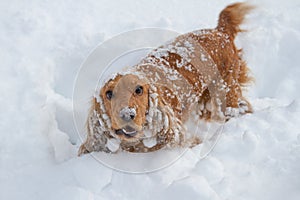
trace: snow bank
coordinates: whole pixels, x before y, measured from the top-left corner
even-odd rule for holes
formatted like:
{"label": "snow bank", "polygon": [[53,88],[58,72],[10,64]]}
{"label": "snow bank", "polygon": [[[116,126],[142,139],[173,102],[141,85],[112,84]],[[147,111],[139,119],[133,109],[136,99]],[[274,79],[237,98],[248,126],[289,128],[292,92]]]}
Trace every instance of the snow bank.
{"label": "snow bank", "polygon": [[[0,88],[1,93],[0,102],[0,135],[0,199],[167,199],[273,199],[300,199],[300,125],[299,121],[300,107],[299,79],[300,73],[300,57],[298,49],[300,42],[300,3],[296,1],[275,2],[270,0],[252,1],[259,6],[256,12],[250,15],[247,23],[243,27],[251,31],[238,35],[237,44],[245,49],[245,57],[257,82],[248,92],[255,111],[253,114],[230,120],[225,126],[219,142],[209,155],[200,161],[199,156],[200,146],[188,150],[177,162],[165,169],[149,174],[128,174],[115,171],[103,165],[89,155],[78,158],[76,154],[80,142],[72,118],[72,90],[74,79],[82,61],[97,44],[118,33],[135,28],[148,27],[161,27],[186,32],[199,28],[214,27],[220,10],[233,1],[218,1],[212,2],[192,1],[168,2],[146,0],[122,2],[104,0],[100,1],[53,1],[49,2],[1,1],[0,24],[1,59]],[[88,99],[82,103],[88,105]]]}

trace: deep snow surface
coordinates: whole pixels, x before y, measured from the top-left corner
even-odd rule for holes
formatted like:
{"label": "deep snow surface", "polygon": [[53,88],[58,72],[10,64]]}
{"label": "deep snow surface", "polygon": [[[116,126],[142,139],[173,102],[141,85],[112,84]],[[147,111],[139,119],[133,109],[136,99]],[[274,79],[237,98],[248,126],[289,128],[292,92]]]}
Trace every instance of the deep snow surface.
{"label": "deep snow surface", "polygon": [[198,0],[180,1],[112,1],[106,0],[96,1],[9,1],[1,0],[0,5],[0,56],[1,60],[0,77],[0,199],[165,199],[169,198],[178,199],[288,199],[295,200],[300,198],[300,79],[300,2],[291,0],[275,2],[271,0],[251,1],[259,7],[250,16],[243,27],[251,31],[239,35],[235,43],[244,48],[245,56],[256,80],[255,85],[249,89],[249,97],[254,107],[255,113],[231,120],[225,126],[220,141],[209,156],[201,160],[197,157],[198,147],[189,150],[173,165],[163,170],[153,173],[136,175],[117,172],[102,165],[90,156],[77,157],[76,153],[80,142],[74,127],[72,115],[72,96],[73,84],[80,65],[97,44],[121,32],[144,27],[157,27],[173,29],[182,33],[201,28],[214,27],[220,10],[233,1],[202,1]]}

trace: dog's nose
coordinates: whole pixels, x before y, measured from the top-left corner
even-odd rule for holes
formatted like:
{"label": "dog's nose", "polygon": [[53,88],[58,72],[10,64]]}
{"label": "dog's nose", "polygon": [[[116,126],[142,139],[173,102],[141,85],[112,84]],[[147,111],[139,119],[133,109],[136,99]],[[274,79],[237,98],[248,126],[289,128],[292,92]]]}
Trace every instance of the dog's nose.
{"label": "dog's nose", "polygon": [[133,120],[135,118],[136,114],[136,110],[134,108],[126,107],[122,109],[121,108],[119,115],[120,113],[120,118],[123,120],[128,122],[129,121]]}

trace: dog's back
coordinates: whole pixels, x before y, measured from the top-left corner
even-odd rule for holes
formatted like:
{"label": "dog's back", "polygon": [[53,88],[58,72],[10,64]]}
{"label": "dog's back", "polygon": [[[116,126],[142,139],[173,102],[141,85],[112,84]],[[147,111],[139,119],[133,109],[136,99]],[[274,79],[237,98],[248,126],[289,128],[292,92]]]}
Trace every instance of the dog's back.
{"label": "dog's back", "polygon": [[[251,104],[242,96],[242,87],[252,80],[248,75],[248,69],[245,62],[242,58],[241,50],[237,49],[234,43],[234,39],[238,32],[241,32],[240,25],[243,21],[245,16],[253,7],[245,3],[236,3],[226,7],[220,14],[217,27],[214,29],[207,29],[195,31],[182,35],[170,42],[152,51],[138,66],[137,70],[145,72],[147,78],[151,79],[153,84],[158,83],[161,85],[165,84],[172,90],[176,92],[178,85],[176,81],[172,81],[173,86],[169,83],[170,69],[179,74],[177,82],[184,80],[180,85],[185,85],[184,89],[179,92],[189,94],[184,98],[180,98],[178,94],[176,101],[169,100],[170,104],[179,102],[186,104],[191,98],[191,91],[200,98],[194,99],[204,105],[212,101],[212,90],[206,86],[211,83],[209,82],[222,80],[227,91],[224,97],[224,103],[222,111],[228,118],[238,111],[241,114],[252,112]],[[212,119],[212,110],[204,109],[200,116],[205,119]],[[159,79],[153,80],[153,72],[161,70],[169,73],[158,73],[165,75]],[[150,68],[144,66],[145,64],[152,65]],[[216,70],[219,76],[214,75]],[[180,105],[172,105],[177,108]],[[170,91],[169,93],[160,95],[169,95]],[[159,68],[168,68],[162,70]],[[168,100],[168,97],[163,97]],[[218,69],[211,69],[215,67]],[[210,60],[214,63],[213,65]]]}

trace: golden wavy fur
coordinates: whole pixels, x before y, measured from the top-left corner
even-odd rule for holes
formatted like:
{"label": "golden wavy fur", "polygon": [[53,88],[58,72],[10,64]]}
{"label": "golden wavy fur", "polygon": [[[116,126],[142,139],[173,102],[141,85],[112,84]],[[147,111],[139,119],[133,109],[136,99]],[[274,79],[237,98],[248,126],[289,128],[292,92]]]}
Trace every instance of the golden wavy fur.
{"label": "golden wavy fur", "polygon": [[243,97],[242,88],[252,80],[248,75],[248,69],[241,56],[241,50],[237,49],[234,43],[235,36],[242,30],[238,27],[243,21],[245,16],[253,7],[243,3],[235,3],[227,7],[220,13],[218,25],[215,29],[199,30],[179,36],[172,41],[154,50],[138,64],[125,72],[120,73],[106,83],[92,101],[92,105],[87,122],[87,140],[80,146],[79,155],[95,151],[115,152],[122,150],[133,152],[145,152],[154,151],[166,146],[183,145],[192,146],[202,141],[196,137],[188,137],[185,132],[184,124],[189,118],[193,110],[196,112],[199,119],[210,120],[218,120],[227,119],[238,114],[252,113],[251,104]]}

